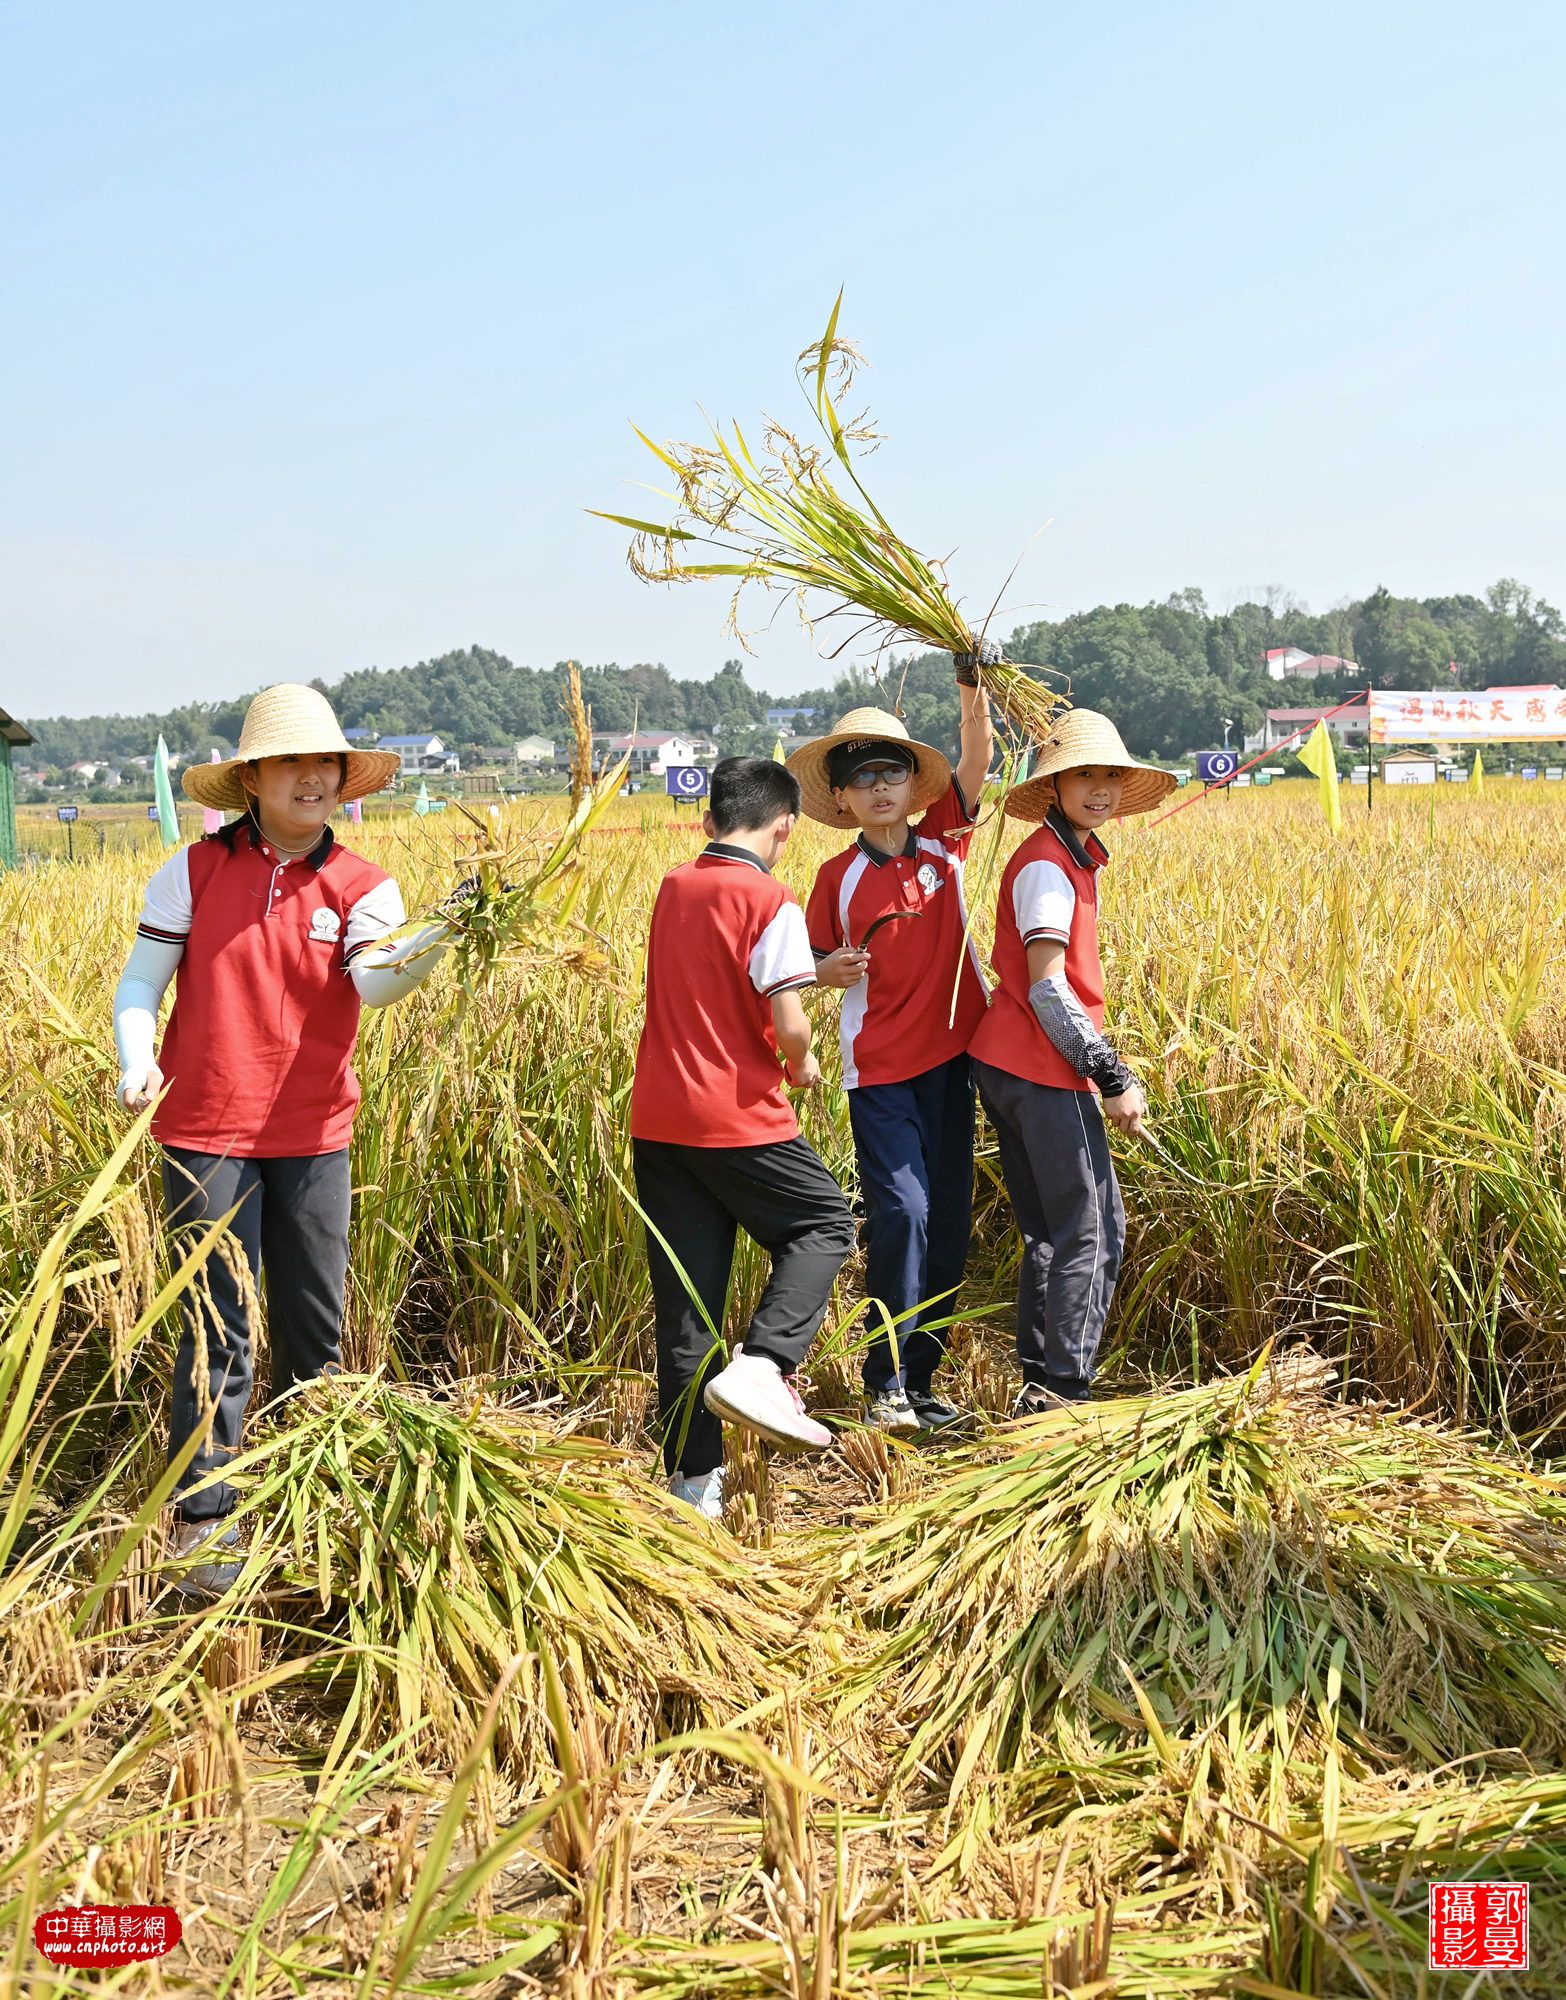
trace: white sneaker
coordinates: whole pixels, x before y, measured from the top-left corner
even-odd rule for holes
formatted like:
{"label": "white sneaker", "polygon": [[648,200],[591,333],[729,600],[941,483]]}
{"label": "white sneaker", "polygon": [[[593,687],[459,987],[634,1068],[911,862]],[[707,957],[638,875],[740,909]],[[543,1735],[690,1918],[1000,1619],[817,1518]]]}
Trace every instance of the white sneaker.
{"label": "white sneaker", "polygon": [[715,1521],[721,1518],[724,1501],[724,1468],[720,1466],[705,1474],[686,1475],[678,1471],[669,1478],[668,1489],[675,1498],[694,1508],[705,1517]]}
{"label": "white sneaker", "polygon": [[742,1350],[704,1389],[705,1406],[716,1416],[754,1433],[786,1451],[822,1450],[832,1442],[832,1433],[807,1415],[795,1385],[770,1358],[749,1355]]}

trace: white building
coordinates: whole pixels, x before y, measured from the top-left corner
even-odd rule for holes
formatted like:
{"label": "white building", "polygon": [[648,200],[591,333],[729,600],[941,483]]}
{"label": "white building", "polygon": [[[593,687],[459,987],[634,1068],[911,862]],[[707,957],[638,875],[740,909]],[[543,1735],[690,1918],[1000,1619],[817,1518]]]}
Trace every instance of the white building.
{"label": "white building", "polygon": [[447,751],[437,734],[418,735],[389,735],[379,738],[378,749],[397,751],[403,776],[460,771],[460,758]]}
{"label": "white building", "polygon": [[714,754],[716,746],[703,739],[666,732],[594,736],[594,745],[616,759],[631,752],[631,769],[639,773],[663,774],[672,767],[689,766],[698,762],[701,756]]}
{"label": "white building", "polygon": [[[1275,708],[1267,711],[1265,728],[1260,739],[1246,738],[1246,746],[1270,751],[1297,732],[1308,731],[1330,713],[1322,707]],[[1327,728],[1340,736],[1345,743],[1369,741],[1369,705],[1362,700],[1330,715]],[[1305,740],[1302,734],[1291,747],[1297,748]]]}
{"label": "white building", "polygon": [[1268,650],[1263,657],[1269,678],[1280,681],[1290,678],[1314,678],[1319,675],[1356,670],[1356,663],[1331,655],[1312,655],[1293,645]]}

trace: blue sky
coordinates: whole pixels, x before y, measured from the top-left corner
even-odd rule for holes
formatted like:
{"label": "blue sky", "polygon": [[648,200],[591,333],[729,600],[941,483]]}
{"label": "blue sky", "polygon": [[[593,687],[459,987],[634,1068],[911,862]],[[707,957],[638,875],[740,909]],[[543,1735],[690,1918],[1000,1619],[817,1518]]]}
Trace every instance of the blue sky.
{"label": "blue sky", "polygon": [[[649,592],[624,571],[622,538],[583,509],[643,507],[633,420],[660,437],[791,405],[793,361],[846,285],[843,323],[875,364],[863,384],[889,437],[866,476],[884,511],[983,605],[1045,520],[1009,596],[1018,620],[1199,585],[1217,605],[1277,583],[1318,607],[1377,584],[1420,595],[1515,575],[1565,598],[1559,85],[1566,13],[1536,5],[796,5],[722,8],[252,5],[0,6],[0,367],[0,704],[22,714],[138,710],[486,643],[521,661],[648,659],[703,677],[732,652],[719,588]],[[786,619],[760,640],[752,680],[783,692],[821,676]]]}

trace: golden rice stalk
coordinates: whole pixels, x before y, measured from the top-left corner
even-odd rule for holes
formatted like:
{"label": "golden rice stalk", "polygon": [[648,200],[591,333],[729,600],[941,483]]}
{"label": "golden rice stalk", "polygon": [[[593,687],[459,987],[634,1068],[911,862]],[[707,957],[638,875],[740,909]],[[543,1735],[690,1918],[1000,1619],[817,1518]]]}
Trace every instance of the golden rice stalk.
{"label": "golden rice stalk", "polygon": [[579,668],[571,661],[568,665],[568,682],[566,694],[559,704],[570,724],[572,733],[572,750],[570,774],[570,790],[571,810],[574,817],[584,795],[591,791],[593,782],[591,712],[583,702]]}
{"label": "golden rice stalk", "polygon": [[[758,458],[736,424],[731,438],[714,425],[711,443],[658,444],[638,429],[638,436],[678,481],[674,518],[664,525],[600,510],[589,510],[634,532],[627,561],[644,582],[676,583],[716,577],[736,578],[727,629],[749,650],[748,637],[739,620],[739,601],[747,584],[792,594],[807,632],[833,618],[853,620],[853,630],[827,657],[835,657],[862,634],[874,635],[880,649],[907,640],[956,653],[977,654],[987,637],[988,616],[975,632],[951,594],[942,560],[924,557],[896,533],[866,490],[851,461],[849,446],[876,437],[864,418],[842,413],[860,355],[852,343],[837,336],[840,294],[822,338],[798,357],[799,378],[831,453],[767,419]],[[1044,741],[1064,699],[1027,669],[999,658],[980,669],[981,679],[1004,716],[1035,741]],[[858,497],[845,497],[829,476],[830,458],[836,458]],[[715,551],[721,559],[693,561],[680,552],[687,543]],[[819,598],[827,605],[813,617],[810,604]]]}

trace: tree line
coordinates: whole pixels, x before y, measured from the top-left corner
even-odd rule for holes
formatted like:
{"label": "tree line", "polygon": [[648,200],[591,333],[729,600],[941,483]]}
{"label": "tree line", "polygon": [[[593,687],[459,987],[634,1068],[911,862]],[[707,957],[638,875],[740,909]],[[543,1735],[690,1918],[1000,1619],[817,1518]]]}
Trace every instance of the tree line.
{"label": "tree line", "polygon": [[[1109,713],[1136,755],[1172,758],[1220,743],[1227,719],[1232,743],[1259,727],[1267,707],[1333,703],[1370,680],[1380,688],[1428,688],[1559,682],[1566,677],[1566,624],[1557,610],[1514,579],[1501,579],[1481,596],[1397,597],[1385,589],[1317,614],[1277,590],[1218,612],[1193,588],[1156,603],[1109,605],[1014,630],[1007,655],[1070,687],[1073,701]],[[708,680],[678,678],[660,663],[583,665],[581,683],[598,731],[675,731],[714,739],[724,754],[771,749],[775,732],[764,721],[769,707],[815,707],[821,729],[851,706],[897,702],[912,734],[955,749],[958,713],[949,655],[885,654],[874,673],[860,665],[799,694],[779,697],[751,684],[749,664],[733,658]],[[564,741],[563,695],[568,663],[535,670],[476,644],[404,668],[352,670],[332,685],[317,679],[345,725],[390,734],[434,732],[465,757],[537,734]],[[198,756],[236,744],[248,695],[156,715],[28,718],[40,761],[59,770],[80,759],[147,755],[161,732],[171,750]],[[1352,669],[1308,681],[1273,682],[1264,670],[1268,650],[1290,646],[1351,661]]]}

